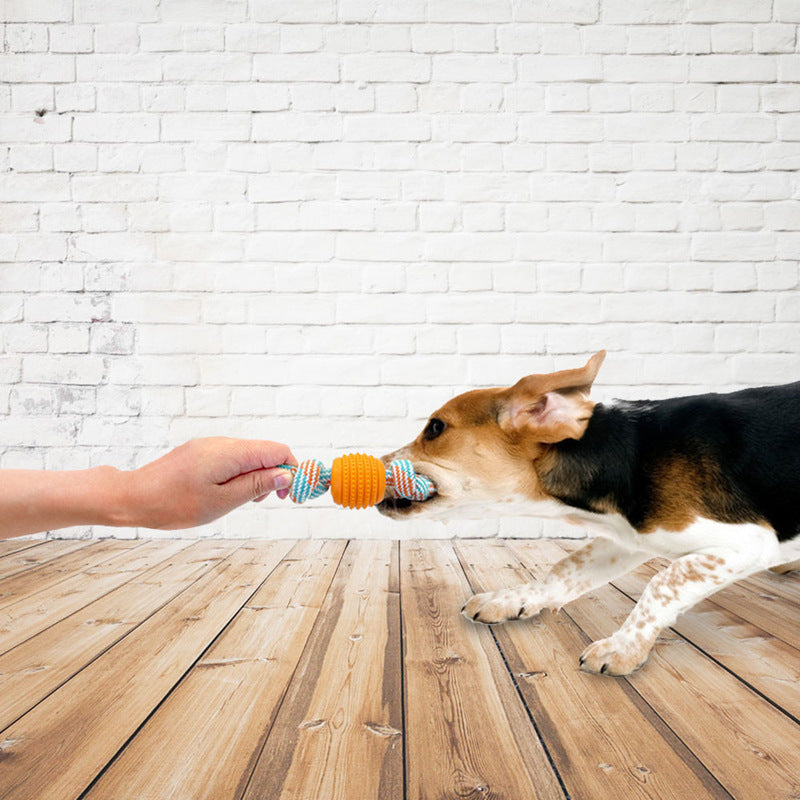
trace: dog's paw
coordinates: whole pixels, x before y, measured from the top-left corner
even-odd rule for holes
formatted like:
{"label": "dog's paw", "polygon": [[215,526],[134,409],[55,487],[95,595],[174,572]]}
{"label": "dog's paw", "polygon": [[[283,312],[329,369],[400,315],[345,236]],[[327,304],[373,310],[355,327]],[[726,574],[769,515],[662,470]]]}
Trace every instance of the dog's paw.
{"label": "dog's paw", "polygon": [[508,620],[528,618],[538,613],[541,608],[534,602],[526,602],[526,598],[517,590],[499,591],[476,594],[462,607],[461,612],[464,616],[473,621],[485,624],[498,624]]}
{"label": "dog's paw", "polygon": [[650,648],[643,643],[634,641],[627,637],[615,635],[608,638],[597,641],[587,647],[580,657],[579,662],[580,668],[587,672],[617,676],[622,676],[630,674],[644,666],[650,653]]}

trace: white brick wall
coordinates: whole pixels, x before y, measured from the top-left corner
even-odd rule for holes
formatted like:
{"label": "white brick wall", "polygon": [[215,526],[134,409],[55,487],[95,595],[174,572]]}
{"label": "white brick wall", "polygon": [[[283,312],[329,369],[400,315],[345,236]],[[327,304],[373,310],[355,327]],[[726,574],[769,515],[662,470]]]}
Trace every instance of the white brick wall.
{"label": "white brick wall", "polygon": [[[597,394],[648,397],[800,379],[800,182],[800,4],[794,0],[565,0],[561,3],[513,0],[4,0],[0,100],[0,466],[73,469],[103,462],[133,468],[192,436],[221,434],[287,440],[301,458],[361,449],[379,453],[410,440],[430,410],[464,388],[510,382],[526,373],[573,365],[601,346],[610,351]],[[397,526],[371,513],[345,513],[320,500],[302,509],[270,502],[241,509],[200,533],[232,536],[535,535],[569,530],[526,520]]]}

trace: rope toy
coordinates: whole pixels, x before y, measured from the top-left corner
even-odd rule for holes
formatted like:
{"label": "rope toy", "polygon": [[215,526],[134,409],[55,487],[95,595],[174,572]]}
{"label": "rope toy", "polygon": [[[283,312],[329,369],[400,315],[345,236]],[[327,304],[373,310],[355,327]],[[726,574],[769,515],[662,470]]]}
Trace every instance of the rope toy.
{"label": "rope toy", "polygon": [[387,466],[377,457],[356,453],[335,458],[330,469],[325,468],[321,461],[312,459],[301,462],[298,467],[284,464],[279,466],[292,472],[293,480],[288,493],[293,502],[300,504],[320,496],[330,487],[333,501],[343,507],[362,509],[375,505],[383,499],[387,487],[392,488],[398,497],[416,501],[423,501],[435,493],[435,486],[429,478],[416,474],[412,463],[405,459],[395,460]]}

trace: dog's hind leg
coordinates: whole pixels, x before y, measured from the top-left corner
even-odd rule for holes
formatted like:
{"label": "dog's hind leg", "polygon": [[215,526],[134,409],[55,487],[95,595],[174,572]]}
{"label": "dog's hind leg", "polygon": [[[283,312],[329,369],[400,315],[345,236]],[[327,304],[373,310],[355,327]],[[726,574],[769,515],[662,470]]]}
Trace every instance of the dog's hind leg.
{"label": "dog's hind leg", "polygon": [[486,624],[494,624],[513,619],[525,619],[536,615],[544,608],[559,608],[574,599],[628,572],[643,563],[653,555],[642,551],[631,551],[611,540],[598,538],[558,562],[543,580],[500,591],[476,594],[464,606],[461,611],[468,619]]}
{"label": "dog's hind leg", "polygon": [[[776,561],[778,546],[774,532],[754,524],[729,525],[708,520],[696,524],[698,532],[695,536],[696,550],[681,556],[651,579],[622,627],[610,637],[593,643],[580,656],[580,665],[585,671],[616,675],[626,675],[643,666],[661,630],[673,624],[679,615],[720,589],[767,567]],[[677,545],[691,535],[678,532],[669,535]],[[707,544],[702,546],[703,536]]]}

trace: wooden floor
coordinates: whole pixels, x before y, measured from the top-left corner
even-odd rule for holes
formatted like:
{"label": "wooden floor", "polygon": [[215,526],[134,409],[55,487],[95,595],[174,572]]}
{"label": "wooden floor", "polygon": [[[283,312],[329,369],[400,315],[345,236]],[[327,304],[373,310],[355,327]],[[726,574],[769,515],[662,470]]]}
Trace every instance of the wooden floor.
{"label": "wooden floor", "polygon": [[652,564],[554,614],[490,629],[466,622],[457,611],[471,591],[507,586],[539,575],[565,552],[557,542],[488,541],[418,542],[109,541],[0,542],[0,798],[21,800],[296,799],[321,800],[471,799],[494,800],[645,798],[800,799],[800,577],[762,573],[725,590],[687,614],[659,642],[648,666],[627,680],[579,672],[576,659],[589,641],[609,635],[626,616],[653,569]]}

